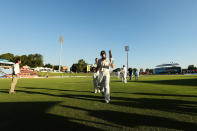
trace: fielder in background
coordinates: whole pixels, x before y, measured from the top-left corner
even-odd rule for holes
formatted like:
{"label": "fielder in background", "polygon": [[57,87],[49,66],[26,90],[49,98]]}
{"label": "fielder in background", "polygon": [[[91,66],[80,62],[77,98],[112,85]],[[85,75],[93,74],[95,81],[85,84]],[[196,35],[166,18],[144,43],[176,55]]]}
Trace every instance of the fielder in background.
{"label": "fielder in background", "polygon": [[94,70],[93,77],[94,89],[94,93],[100,93],[100,91],[98,83],[99,70],[97,70],[98,58],[95,59]]}
{"label": "fielder in background", "polygon": [[131,81],[132,79],[132,72],[133,74],[132,68],[129,68],[129,75]]}
{"label": "fielder in background", "polygon": [[138,80],[139,74],[138,68],[137,70],[136,68],[135,75],[135,80]]}
{"label": "fielder in background", "polygon": [[127,82],[127,67],[126,69],[125,65],[123,65],[122,72],[122,80],[125,85]]}
{"label": "fielder in background", "polygon": [[10,89],[9,94],[15,94],[16,92],[15,91],[15,87],[17,83],[20,71],[20,67],[21,61],[20,59],[17,59],[17,63],[13,65],[12,81]]}
{"label": "fielder in background", "polygon": [[110,67],[113,68],[114,68],[113,60],[112,56],[112,52],[110,50],[109,53],[109,59],[106,58],[106,53],[105,51],[101,51],[101,53],[100,54],[102,58],[98,60],[98,63],[97,70],[99,70],[99,77],[98,77],[100,89],[102,94],[103,94],[104,98],[106,103],[109,103],[110,99]]}
{"label": "fielder in background", "polygon": [[117,78],[120,79],[120,76],[121,72],[119,71],[117,71]]}

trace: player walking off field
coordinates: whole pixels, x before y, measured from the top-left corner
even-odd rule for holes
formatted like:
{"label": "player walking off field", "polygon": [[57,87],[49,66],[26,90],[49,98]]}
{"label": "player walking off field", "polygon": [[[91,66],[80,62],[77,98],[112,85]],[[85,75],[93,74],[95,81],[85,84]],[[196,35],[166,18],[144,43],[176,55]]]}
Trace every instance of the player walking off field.
{"label": "player walking off field", "polygon": [[110,67],[114,68],[112,67],[114,67],[113,62],[112,54],[110,50],[109,52],[109,56],[110,56],[109,60],[107,57],[106,59],[106,53],[105,51],[101,51],[101,53],[100,54],[102,58],[98,60],[97,70],[99,70],[99,75],[98,79],[101,92],[103,95],[106,103],[109,103],[110,99],[110,84],[109,86],[110,82]]}
{"label": "player walking off field", "polygon": [[131,81],[132,79],[132,72],[133,72],[131,67],[130,69],[129,67],[129,76]]}
{"label": "player walking off field", "polygon": [[139,72],[136,68],[135,75],[135,80],[138,80],[139,74]]}
{"label": "player walking off field", "polygon": [[97,70],[98,58],[95,59],[94,70],[93,77],[94,89],[94,93],[100,93],[100,88],[99,90],[98,82],[99,70]]}
{"label": "player walking off field", "polygon": [[12,77],[12,81],[10,89],[9,94],[11,94],[14,93],[12,94],[16,93],[14,90],[18,80],[18,76],[20,72],[20,68],[21,60],[19,59],[17,59],[17,63],[15,65],[14,63]]}
{"label": "player walking off field", "polygon": [[125,65],[123,65],[122,74],[122,80],[125,85],[127,82],[127,67],[126,69]]}

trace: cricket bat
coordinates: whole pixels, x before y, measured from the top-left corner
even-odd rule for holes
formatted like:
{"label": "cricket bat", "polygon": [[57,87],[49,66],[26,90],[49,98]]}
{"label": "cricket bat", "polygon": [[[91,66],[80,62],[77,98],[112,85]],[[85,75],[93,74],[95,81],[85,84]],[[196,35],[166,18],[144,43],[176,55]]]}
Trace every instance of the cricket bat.
{"label": "cricket bat", "polygon": [[112,54],[111,50],[109,50],[109,54],[110,60],[112,58]]}

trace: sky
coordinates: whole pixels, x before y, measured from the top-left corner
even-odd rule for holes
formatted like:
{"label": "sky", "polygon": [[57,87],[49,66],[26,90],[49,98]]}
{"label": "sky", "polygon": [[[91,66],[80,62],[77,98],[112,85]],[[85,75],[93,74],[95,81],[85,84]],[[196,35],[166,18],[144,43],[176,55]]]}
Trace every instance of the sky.
{"label": "sky", "polygon": [[50,63],[55,65],[59,65],[59,57],[60,51],[59,36],[64,36],[62,59],[62,65],[65,65],[69,67],[80,59],[84,59],[88,64],[93,64],[96,57],[100,58],[100,50],[106,50],[104,51],[112,50],[113,57],[115,61],[115,68],[122,67],[122,65],[126,65],[126,53],[123,46],[129,45],[130,49],[129,54],[129,67],[144,68],[153,68],[157,65],[165,63],[175,62],[179,63],[181,67],[186,68],[188,65],[193,64],[197,67],[197,51],[197,0],[16,0],[0,0],[0,54],[7,53],[12,53],[16,55],[31,54],[39,53],[43,55],[45,64]]}

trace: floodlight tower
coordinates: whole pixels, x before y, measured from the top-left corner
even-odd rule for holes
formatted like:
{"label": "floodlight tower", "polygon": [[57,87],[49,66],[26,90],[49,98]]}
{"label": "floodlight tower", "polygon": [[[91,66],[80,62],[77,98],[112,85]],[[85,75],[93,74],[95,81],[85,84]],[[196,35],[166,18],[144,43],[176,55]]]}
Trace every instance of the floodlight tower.
{"label": "floodlight tower", "polygon": [[62,51],[62,47],[64,39],[63,35],[62,37],[61,35],[59,40],[60,44],[60,51],[59,64],[59,73],[61,69],[61,61]]}
{"label": "floodlight tower", "polygon": [[127,54],[127,72],[128,70],[128,58],[129,46],[127,46],[129,45],[125,46],[125,50]]}

